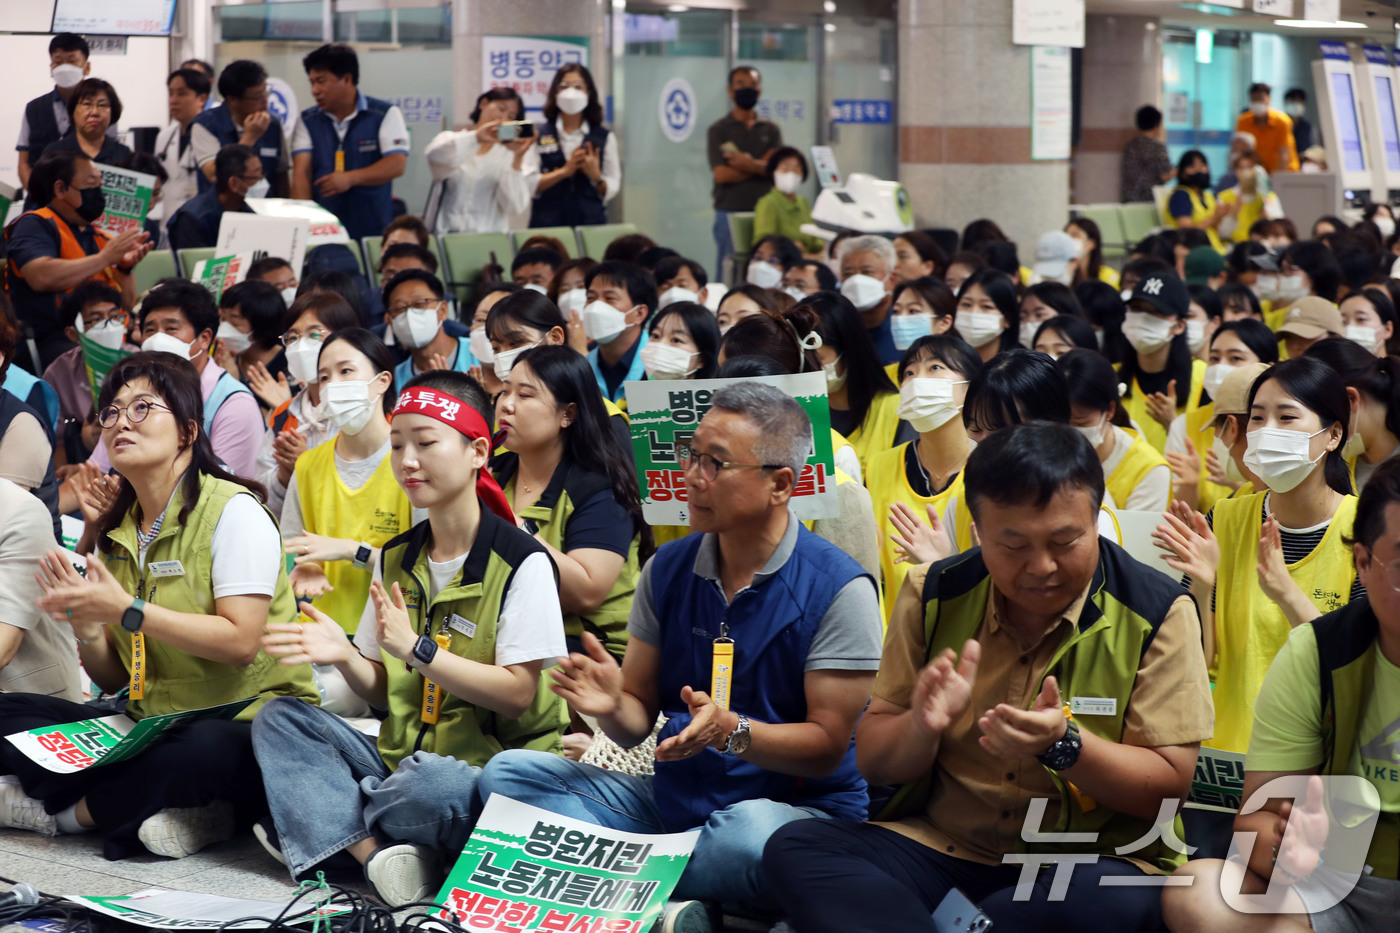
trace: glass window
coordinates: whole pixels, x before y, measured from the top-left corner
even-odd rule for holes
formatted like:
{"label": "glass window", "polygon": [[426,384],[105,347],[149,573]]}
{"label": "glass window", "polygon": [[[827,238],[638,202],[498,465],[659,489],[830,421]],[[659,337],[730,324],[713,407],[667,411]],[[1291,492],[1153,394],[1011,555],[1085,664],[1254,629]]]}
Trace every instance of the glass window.
{"label": "glass window", "polygon": [[250,40],[304,40],[319,41],[323,38],[322,3],[314,2],[297,2],[217,7],[222,42]]}

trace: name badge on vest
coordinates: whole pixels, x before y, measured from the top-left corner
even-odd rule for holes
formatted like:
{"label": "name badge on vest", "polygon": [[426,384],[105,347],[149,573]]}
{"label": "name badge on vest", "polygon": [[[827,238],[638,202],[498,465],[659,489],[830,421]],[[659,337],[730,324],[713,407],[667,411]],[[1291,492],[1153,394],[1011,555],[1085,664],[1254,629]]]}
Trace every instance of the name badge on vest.
{"label": "name badge on vest", "polygon": [[1070,704],[1070,711],[1075,715],[1094,715],[1113,716],[1117,714],[1117,698],[1072,697]]}
{"label": "name badge on vest", "polygon": [[449,617],[447,623],[449,628],[458,632],[469,638],[474,637],[477,627],[476,623],[462,617],[456,613],[452,613]]}
{"label": "name badge on vest", "polygon": [[538,149],[541,154],[546,154],[558,152],[560,147],[556,137],[552,136],[544,136],[539,139]]}
{"label": "name badge on vest", "polygon": [[157,578],[184,576],[185,571],[182,564],[179,560],[154,561],[148,565],[152,575]]}
{"label": "name badge on vest", "polygon": [[279,150],[275,147],[264,147],[258,150],[261,157],[270,158],[277,157],[279,154]]}
{"label": "name badge on vest", "polygon": [[378,149],[379,144],[378,137],[370,139],[363,139],[358,142],[358,148],[361,153],[368,152]]}

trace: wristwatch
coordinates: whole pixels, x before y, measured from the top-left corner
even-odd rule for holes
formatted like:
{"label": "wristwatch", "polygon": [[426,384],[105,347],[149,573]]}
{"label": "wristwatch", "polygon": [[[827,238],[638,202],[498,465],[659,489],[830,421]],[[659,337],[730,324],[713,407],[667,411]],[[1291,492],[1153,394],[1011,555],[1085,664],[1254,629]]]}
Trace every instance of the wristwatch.
{"label": "wristwatch", "polygon": [[1071,767],[1077,762],[1082,746],[1082,741],[1078,724],[1071,719],[1067,719],[1065,734],[1044,752],[1036,756],[1037,760],[1046,767],[1055,771],[1063,771]]}
{"label": "wristwatch", "polygon": [[750,748],[751,740],[750,722],[745,716],[739,715],[736,727],[728,737],[723,753],[735,756],[741,755]]}
{"label": "wristwatch", "polygon": [[414,666],[416,667],[428,664],[433,660],[439,648],[438,642],[426,635],[421,634],[413,649]]}
{"label": "wristwatch", "polygon": [[120,621],[123,628],[129,632],[136,633],[141,629],[144,621],[144,610],[147,602],[138,596],[129,608],[124,611]]}
{"label": "wristwatch", "polygon": [[371,546],[364,542],[360,542],[352,559],[352,564],[358,569],[365,569],[369,562],[373,552]]}

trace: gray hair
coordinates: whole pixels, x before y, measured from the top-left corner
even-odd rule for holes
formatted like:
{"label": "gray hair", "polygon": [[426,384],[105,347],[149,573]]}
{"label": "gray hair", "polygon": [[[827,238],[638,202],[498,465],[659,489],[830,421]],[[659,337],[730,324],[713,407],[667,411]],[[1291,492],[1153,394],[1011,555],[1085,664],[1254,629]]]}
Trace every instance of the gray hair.
{"label": "gray hair", "polygon": [[812,449],[813,439],[811,422],[800,404],[781,390],[765,383],[746,381],[729,385],[714,393],[711,407],[743,415],[758,428],[758,436],[753,445],[753,455],[760,464],[790,467],[799,476]]}
{"label": "gray hair", "polygon": [[848,254],[867,251],[876,253],[885,264],[887,275],[894,270],[897,260],[896,252],[892,242],[883,236],[873,235],[863,235],[847,238],[840,243],[836,259],[838,263]]}

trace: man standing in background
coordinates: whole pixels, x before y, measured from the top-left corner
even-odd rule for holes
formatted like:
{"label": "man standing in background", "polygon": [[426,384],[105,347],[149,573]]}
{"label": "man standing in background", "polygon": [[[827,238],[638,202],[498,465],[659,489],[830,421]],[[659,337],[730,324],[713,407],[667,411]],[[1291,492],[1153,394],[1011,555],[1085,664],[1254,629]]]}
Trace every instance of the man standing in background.
{"label": "man standing in background", "polygon": [[1123,147],[1120,166],[1120,200],[1125,203],[1153,201],[1152,187],[1170,180],[1174,172],[1163,138],[1165,134],[1162,113],[1156,106],[1146,105],[1136,110],[1135,121],[1138,134]]}
{"label": "man standing in background", "polygon": [[1296,87],[1289,90],[1285,96],[1285,110],[1292,120],[1295,151],[1301,153],[1312,147],[1313,143],[1313,127],[1310,121],[1306,119],[1307,101],[1306,92],[1301,88]]}
{"label": "man standing in background", "polygon": [[1251,133],[1255,138],[1259,162],[1271,176],[1281,171],[1299,171],[1299,165],[1292,118],[1283,112],[1271,108],[1271,86],[1257,81],[1249,87],[1249,111],[1241,114],[1237,121],[1236,130],[1243,133]]}
{"label": "man standing in background", "polygon": [[733,110],[708,128],[707,150],[714,180],[713,197],[715,216],[713,231],[718,253],[716,278],[722,280],[724,259],[735,249],[729,229],[728,215],[733,212],[752,212],[758,200],[772,188],[772,181],[767,175],[767,159],[772,152],[783,144],[781,130],[774,122],[759,118],[755,110],[761,95],[761,75],[753,66],[739,66],[730,71],[728,93],[733,102]]}
{"label": "man standing in background", "polygon": [[281,123],[268,110],[267,72],[259,62],[238,59],[226,66],[219,75],[218,90],[223,99],[222,103],[194,116],[190,132],[191,142],[200,170],[197,180],[200,193],[214,188],[216,180],[215,158],[224,147],[237,144],[253,148],[262,162],[262,175],[271,183],[271,197],[286,197],[289,191],[288,176],[289,162],[286,137]]}
{"label": "man standing in background", "polygon": [[90,46],[82,37],[71,33],[59,33],[49,43],[50,70],[55,84],[54,90],[32,100],[26,105],[16,145],[18,153],[17,172],[22,186],[28,188],[30,174],[34,164],[47,146],[56,141],[70,129],[71,121],[68,103],[74,89],[90,72]]}

